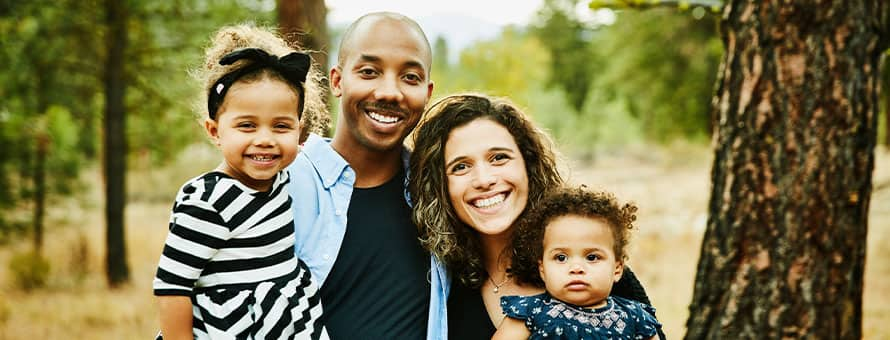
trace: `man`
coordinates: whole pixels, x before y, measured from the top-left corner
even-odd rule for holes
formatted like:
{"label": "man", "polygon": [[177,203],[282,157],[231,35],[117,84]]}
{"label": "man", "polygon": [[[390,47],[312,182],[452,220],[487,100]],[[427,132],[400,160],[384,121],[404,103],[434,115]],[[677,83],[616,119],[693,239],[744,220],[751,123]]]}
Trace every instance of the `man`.
{"label": "man", "polygon": [[416,22],[399,14],[383,12],[364,15],[346,29],[340,44],[337,65],[330,70],[330,84],[334,95],[340,98],[340,112],[334,137],[330,142],[316,135],[309,137],[296,161],[289,169],[292,179],[289,189],[292,196],[297,234],[296,253],[310,268],[313,279],[319,287],[324,311],[323,319],[331,338],[406,339],[446,339],[444,310],[448,284],[443,267],[421,247],[405,195],[407,154],[402,142],[418,123],[433,90],[430,74],[432,55],[428,40]]}

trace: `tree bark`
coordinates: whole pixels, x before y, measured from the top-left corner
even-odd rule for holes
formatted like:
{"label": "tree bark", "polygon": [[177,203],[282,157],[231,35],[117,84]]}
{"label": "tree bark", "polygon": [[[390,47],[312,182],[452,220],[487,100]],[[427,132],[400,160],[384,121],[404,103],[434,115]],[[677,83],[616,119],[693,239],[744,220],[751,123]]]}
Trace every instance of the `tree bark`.
{"label": "tree bark", "polygon": [[324,0],[278,0],[277,3],[280,31],[287,41],[297,44],[303,48],[313,51],[312,56],[314,61],[321,65],[322,70],[327,68],[328,60],[327,56],[329,40],[326,21],[327,9]]}
{"label": "tree bark", "polygon": [[104,129],[105,160],[104,164],[106,199],[105,215],[107,225],[106,242],[107,250],[106,259],[107,281],[111,287],[116,287],[128,281],[129,277],[129,270],[126,260],[126,251],[124,229],[126,151],[125,128],[125,96],[124,55],[127,39],[127,10],[124,2],[116,0],[107,0],[105,4],[106,9],[107,39],[107,53],[105,68],[105,106]]}
{"label": "tree bark", "polygon": [[890,149],[890,49],[884,55],[884,61],[882,65],[884,69],[881,73],[883,76],[881,82],[881,88],[882,96],[884,99],[884,146]]}
{"label": "tree bark", "polygon": [[732,0],[724,7],[722,38],[726,48],[715,95],[716,134],[709,216],[700,254],[686,339],[761,339],[794,338],[861,339],[863,272],[866,250],[867,216],[871,194],[877,124],[880,53],[887,47],[890,5],[884,0],[836,0],[752,1]]}

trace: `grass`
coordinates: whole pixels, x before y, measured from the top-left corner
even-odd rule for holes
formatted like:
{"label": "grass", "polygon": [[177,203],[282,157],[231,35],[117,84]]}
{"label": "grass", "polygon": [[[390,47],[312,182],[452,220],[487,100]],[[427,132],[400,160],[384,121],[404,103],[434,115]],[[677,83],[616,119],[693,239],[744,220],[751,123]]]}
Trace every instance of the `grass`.
{"label": "grass", "polygon": [[[200,147],[185,153],[175,166],[159,169],[130,164],[132,169],[140,169],[129,174],[126,219],[127,261],[130,267],[131,280],[129,284],[114,290],[108,290],[104,276],[104,225],[101,194],[101,178],[98,170],[90,171],[86,179],[93,190],[56,204],[49,210],[43,254],[49,258],[52,266],[47,288],[30,292],[20,291],[12,287],[7,265],[13,253],[31,249],[30,238],[0,246],[0,339],[18,340],[87,338],[94,339],[142,339],[154,337],[158,326],[157,308],[151,292],[151,283],[165,235],[171,200],[178,186],[201,171],[215,166],[215,154]],[[630,248],[630,265],[646,287],[669,336],[674,339],[684,335],[700,244],[706,221],[706,204],[710,190],[710,149],[688,145],[660,150],[646,150],[598,157],[594,164],[570,163],[569,180],[615,192],[619,199],[635,201],[640,207],[637,230]],[[890,250],[883,246],[890,242],[890,187],[872,194],[863,308],[864,312],[863,332],[866,339],[888,339],[890,335],[890,283]],[[874,183],[890,181],[890,150],[879,149]]]}

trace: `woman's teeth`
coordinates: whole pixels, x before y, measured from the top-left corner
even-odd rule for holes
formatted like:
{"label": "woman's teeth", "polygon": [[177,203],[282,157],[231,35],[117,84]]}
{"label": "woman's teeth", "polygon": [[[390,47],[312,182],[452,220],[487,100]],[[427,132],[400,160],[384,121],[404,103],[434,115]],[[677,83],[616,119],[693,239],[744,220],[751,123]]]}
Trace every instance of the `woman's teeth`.
{"label": "woman's teeth", "polygon": [[473,205],[477,207],[478,208],[485,208],[493,206],[500,203],[504,201],[505,197],[505,195],[504,194],[500,194],[489,198],[476,200]]}

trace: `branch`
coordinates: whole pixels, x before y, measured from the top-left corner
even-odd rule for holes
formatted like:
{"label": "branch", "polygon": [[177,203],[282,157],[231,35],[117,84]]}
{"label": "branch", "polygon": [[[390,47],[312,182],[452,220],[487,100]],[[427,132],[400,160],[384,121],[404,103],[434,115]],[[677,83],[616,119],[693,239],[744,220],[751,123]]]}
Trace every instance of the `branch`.
{"label": "branch", "polygon": [[675,7],[684,10],[697,7],[702,7],[716,13],[720,12],[724,4],[722,0],[591,0],[588,7],[595,10],[600,8],[619,9],[633,8],[640,9],[646,9],[660,6],[665,7]]}

